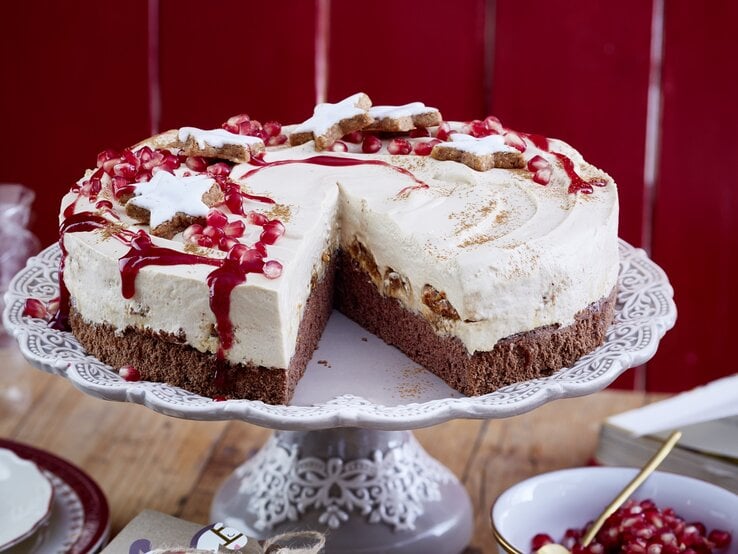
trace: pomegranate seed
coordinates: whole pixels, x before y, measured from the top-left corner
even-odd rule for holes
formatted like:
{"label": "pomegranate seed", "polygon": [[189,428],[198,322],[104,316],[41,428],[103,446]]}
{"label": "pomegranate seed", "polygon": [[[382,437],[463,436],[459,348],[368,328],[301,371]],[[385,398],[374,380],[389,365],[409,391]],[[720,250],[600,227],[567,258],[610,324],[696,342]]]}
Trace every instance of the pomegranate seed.
{"label": "pomegranate seed", "polygon": [[139,381],[141,377],[139,371],[134,367],[130,365],[124,365],[119,370],[119,375],[126,381],[132,382]]}
{"label": "pomegranate seed", "polygon": [[202,234],[206,237],[210,237],[215,245],[221,238],[225,236],[224,232],[222,228],[208,225],[203,228]]}
{"label": "pomegranate seed", "polygon": [[707,534],[707,530],[704,524],[700,522],[693,522],[688,525],[695,527],[701,535],[705,535]]}
{"label": "pomegranate seed", "polygon": [[271,220],[264,225],[264,229],[260,236],[260,241],[267,245],[272,245],[284,234],[285,230],[284,225],[278,220]]}
{"label": "pomegranate seed", "polygon": [[526,145],[524,141],[520,135],[513,131],[508,131],[504,137],[505,144],[506,144],[522,152],[526,151]]}
{"label": "pomegranate seed", "polygon": [[420,142],[415,143],[413,150],[416,155],[427,156],[431,153],[434,146],[441,143],[441,141],[437,139],[432,139],[432,140]]}
{"label": "pomegranate seed", "polygon": [[274,137],[278,136],[281,132],[282,125],[275,121],[269,121],[264,123],[263,128],[264,132],[266,133],[267,137]]}
{"label": "pomegranate seed", "polygon": [[237,126],[243,122],[250,121],[250,116],[246,114],[239,114],[230,117],[223,125],[228,125]]}
{"label": "pomegranate seed", "polygon": [[279,277],[282,273],[283,267],[281,263],[275,260],[270,260],[264,264],[262,271],[265,276],[270,279],[275,279]]}
{"label": "pomegranate seed", "polygon": [[121,153],[122,158],[125,162],[137,167],[139,166],[140,162],[139,158],[129,149],[124,149]]}
{"label": "pomegranate seed", "polygon": [[204,234],[199,234],[197,235],[193,235],[191,238],[192,241],[199,246],[206,248],[211,248],[214,244],[213,238]]}
{"label": "pomegranate seed", "polygon": [[387,149],[389,153],[393,155],[407,155],[412,151],[412,147],[409,141],[405,139],[400,138],[396,138],[389,142]]}
{"label": "pomegranate seed", "polygon": [[714,544],[715,548],[721,549],[726,547],[730,545],[732,538],[731,534],[725,530],[713,529],[708,535],[708,540]]}
{"label": "pomegranate seed", "polygon": [[484,121],[477,120],[473,120],[468,124],[469,130],[469,134],[474,137],[479,138],[487,136],[491,134],[489,129],[486,125]]}
{"label": "pomegranate seed", "polygon": [[112,209],[113,206],[111,202],[107,200],[100,200],[95,204],[95,208],[100,210],[105,209]]}
{"label": "pomegranate seed", "polygon": [[234,190],[226,192],[224,202],[225,204],[233,214],[242,215],[243,213],[243,198],[240,191]]}
{"label": "pomegranate seed", "polygon": [[106,149],[98,154],[97,159],[97,167],[100,168],[107,162],[112,160],[116,163],[120,160],[121,154],[115,150],[111,149]]}
{"label": "pomegranate seed", "polygon": [[343,141],[355,144],[361,144],[363,141],[363,133],[358,130],[350,133],[342,137]]}
{"label": "pomegranate seed", "polygon": [[208,226],[220,228],[224,227],[228,221],[227,217],[224,213],[217,209],[213,208],[209,210],[206,219]]}
{"label": "pomegranate seed", "polygon": [[33,318],[46,319],[49,315],[46,305],[41,301],[37,299],[33,298],[28,298],[25,302],[24,306],[23,315],[28,316]]}
{"label": "pomegranate seed", "polygon": [[251,224],[263,227],[269,221],[267,217],[259,212],[251,211],[246,217],[247,222]]}
{"label": "pomegranate seed", "polygon": [[238,124],[238,134],[243,135],[249,135],[254,136],[258,133],[262,131],[261,123],[253,119],[252,121],[244,121]]}
{"label": "pomegranate seed", "polygon": [[156,169],[164,170],[171,173],[174,169],[178,168],[181,164],[179,157],[164,150],[164,156],[161,162]]}
{"label": "pomegranate seed", "polygon": [[227,255],[227,258],[234,261],[240,261],[242,257],[246,254],[249,249],[245,244],[237,243],[230,248]]}
{"label": "pomegranate seed", "polygon": [[418,127],[414,129],[413,129],[409,132],[409,136],[412,138],[417,138],[430,137],[430,133],[428,129],[424,127]]}
{"label": "pomegranate seed", "polygon": [[266,142],[267,146],[276,146],[284,144],[287,140],[288,138],[287,136],[283,134],[278,134],[280,135],[269,137],[267,141]]}
{"label": "pomegranate seed", "polygon": [[348,146],[343,142],[339,140],[338,140],[328,147],[329,152],[330,151],[337,152],[347,152],[348,150]]}
{"label": "pomegranate seed", "polygon": [[238,238],[244,235],[245,227],[245,223],[241,220],[235,220],[224,225],[223,228],[226,237],[233,238]]}
{"label": "pomegranate seed", "polygon": [[137,167],[132,164],[125,162],[121,162],[114,165],[113,170],[113,174],[117,176],[121,176],[127,179],[132,179],[136,176],[137,172]]}
{"label": "pomegranate seed", "polygon": [[207,173],[214,176],[218,175],[219,176],[229,176],[231,169],[229,165],[223,162],[218,162],[207,167]]}
{"label": "pomegranate seed", "polygon": [[[550,167],[550,163],[546,159],[539,155],[536,155],[528,161],[527,165],[527,169],[532,172],[535,172],[536,170]],[[645,507],[641,506],[642,509],[646,509]]]}
{"label": "pomegranate seed", "polygon": [[267,255],[266,246],[263,242],[257,241],[253,246],[254,249],[262,255],[262,257],[266,257]]}
{"label": "pomegranate seed", "polygon": [[531,540],[531,550],[536,551],[544,546],[548,544],[553,544],[554,542],[553,538],[549,535],[544,533],[539,533],[534,536]]}
{"label": "pomegranate seed", "polygon": [[144,146],[134,152],[134,154],[139,161],[139,166],[146,166],[146,164],[150,163],[154,157],[154,152],[149,146]]}
{"label": "pomegranate seed", "polygon": [[250,249],[239,243],[240,244],[235,245],[228,254],[228,259],[238,262],[241,269],[247,272],[261,272],[265,264],[264,263],[262,253],[255,249]]}
{"label": "pomegranate seed", "polygon": [[118,199],[122,196],[128,194],[133,194],[135,187],[131,184],[123,177],[116,176],[111,178],[111,184],[115,198]]}
{"label": "pomegranate seed", "polygon": [[225,236],[219,240],[218,244],[218,248],[222,251],[229,252],[238,242],[236,239]]}
{"label": "pomegranate seed", "polygon": [[185,165],[191,170],[199,172],[203,172],[207,170],[208,164],[207,160],[205,158],[197,156],[188,156],[185,161]]}
{"label": "pomegranate seed", "polygon": [[95,177],[91,177],[88,181],[84,182],[80,190],[80,192],[82,195],[90,197],[91,199],[95,199],[97,195],[100,191],[102,187],[100,179]]}
{"label": "pomegranate seed", "polygon": [[592,542],[589,546],[587,550],[590,554],[604,554],[604,547],[600,544],[596,542]]}
{"label": "pomegranate seed", "polygon": [[378,152],[381,148],[382,144],[381,140],[377,137],[373,135],[366,135],[362,143],[362,152],[369,154]]}
{"label": "pomegranate seed", "polygon": [[552,174],[552,168],[542,168],[535,172],[533,177],[533,181],[541,185],[547,185],[550,181]]}
{"label": "pomegranate seed", "polygon": [[436,138],[442,141],[447,141],[451,133],[452,133],[451,128],[448,122],[442,122],[438,127],[436,133]]}
{"label": "pomegranate seed", "polygon": [[487,128],[491,132],[488,134],[503,134],[504,130],[501,121],[497,117],[493,116],[489,116],[484,119],[484,123]]}
{"label": "pomegranate seed", "polygon": [[201,235],[203,230],[203,226],[199,224],[192,224],[183,231],[183,239],[188,242],[195,235]]}

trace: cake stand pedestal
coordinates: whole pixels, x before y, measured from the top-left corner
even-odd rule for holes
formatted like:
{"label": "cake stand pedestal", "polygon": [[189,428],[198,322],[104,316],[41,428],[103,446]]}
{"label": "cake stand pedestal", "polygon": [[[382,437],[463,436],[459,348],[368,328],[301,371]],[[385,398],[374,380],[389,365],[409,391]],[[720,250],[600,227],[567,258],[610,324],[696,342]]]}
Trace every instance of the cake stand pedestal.
{"label": "cake stand pedestal", "polygon": [[459,553],[469,543],[473,529],[471,504],[465,488],[452,473],[425,452],[409,431],[374,431],[356,428],[340,428],[320,431],[277,431],[256,455],[238,468],[224,483],[213,501],[211,518],[261,538],[296,530],[313,529],[326,532],[329,552],[388,552],[417,553],[438,552]]}
{"label": "cake stand pedestal", "polygon": [[53,245],[32,259],[10,284],[5,300],[4,322],[18,342],[23,355],[37,368],[66,377],[83,392],[103,399],[139,403],[165,415],[198,420],[239,420],[278,430],[255,456],[236,469],[217,493],[211,508],[212,521],[221,521],[261,538],[290,531],[311,529],[327,532],[327,552],[380,553],[461,552],[470,539],[472,530],[471,504],[464,488],[448,469],[425,453],[408,430],[437,424],[456,418],[486,419],[508,417],[527,412],[551,400],[589,394],[603,389],[626,369],[642,364],[654,356],[660,339],[676,320],[673,292],[664,273],[641,251],[621,241],[618,295],[615,320],[602,347],[549,377],[517,383],[483,396],[465,397],[340,314],[334,313],[290,405],[275,406],[248,400],[215,401],[162,383],[123,381],[115,371],[87,353],[70,333],[50,329],[44,321],[22,315],[26,298],[49,299],[57,295],[59,249]]}

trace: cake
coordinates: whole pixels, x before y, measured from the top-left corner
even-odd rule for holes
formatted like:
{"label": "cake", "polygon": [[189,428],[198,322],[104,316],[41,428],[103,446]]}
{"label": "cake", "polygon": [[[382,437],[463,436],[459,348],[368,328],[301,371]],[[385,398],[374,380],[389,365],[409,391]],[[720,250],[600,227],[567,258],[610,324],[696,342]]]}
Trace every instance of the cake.
{"label": "cake", "polygon": [[482,395],[507,384],[542,376],[567,366],[602,343],[613,316],[618,272],[618,192],[611,177],[584,161],[579,153],[562,141],[510,130],[493,117],[466,122],[445,122],[438,110],[417,102],[399,106],[376,106],[361,92],[334,104],[320,104],[304,123],[288,126],[235,116],[213,131],[187,127],[159,134],[121,152],[106,150],[62,200],[60,216],[60,307],[51,324],[70,329],[88,351],[129,378],[166,382],[215,399],[244,398],[287,404],[334,307],[467,395]]}

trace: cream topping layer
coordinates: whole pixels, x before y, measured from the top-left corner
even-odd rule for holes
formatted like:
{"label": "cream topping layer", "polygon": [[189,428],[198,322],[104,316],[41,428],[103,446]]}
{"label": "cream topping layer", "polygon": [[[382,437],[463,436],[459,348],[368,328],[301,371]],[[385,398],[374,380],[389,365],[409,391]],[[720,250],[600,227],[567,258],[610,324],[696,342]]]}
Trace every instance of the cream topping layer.
{"label": "cream topping layer", "polygon": [[[550,150],[570,157],[583,178],[606,178],[609,184],[588,195],[567,193],[569,180],[556,157],[527,141],[526,160],[538,154],[550,162],[554,172],[547,187],[534,183],[528,171],[495,169],[480,173],[462,164],[418,156],[365,155],[357,152],[321,154],[385,162],[404,168],[429,187],[408,189],[415,184],[411,178],[387,166],[367,165],[339,167],[292,163],[267,167],[244,179],[255,166],[248,164],[235,165],[230,176],[251,194],[267,196],[278,202],[276,207],[254,202],[245,211],[279,209],[286,229],[283,239],[268,248],[268,258],[278,260],[284,268],[281,277],[272,280],[250,273],[246,283],[233,289],[231,311],[236,341],[225,357],[233,363],[247,361],[268,367],[286,367],[294,352],[297,330],[311,286],[311,277],[322,267],[321,254],[339,242],[347,248],[357,239],[371,253],[382,275],[392,270],[405,278],[410,292],[399,298],[407,308],[433,320],[438,332],[458,337],[470,353],[491,350],[501,338],[546,325],[569,325],[578,311],[608,295],[616,284],[618,271],[617,232],[618,207],[617,190],[609,176],[583,161],[579,153],[561,141],[550,140]],[[212,333],[214,318],[208,306],[207,266],[144,267],[136,280],[136,295],[128,301],[121,296],[117,261],[129,248],[97,232],[68,234],[65,239],[70,261],[64,277],[79,312],[91,323],[109,323],[120,329],[131,326],[184,336],[187,343],[202,351],[216,352],[218,344]],[[444,293],[460,317],[455,320],[435,318],[422,301],[422,290],[427,284]],[[268,148],[266,162],[306,159],[316,155],[312,141],[297,147]],[[155,242],[174,249],[184,249],[180,234],[170,241],[154,238]],[[257,229],[248,230],[241,241],[252,245]],[[94,209],[81,197],[75,211]],[[63,203],[63,208],[75,198],[70,194]],[[132,224],[123,213],[123,224]]]}

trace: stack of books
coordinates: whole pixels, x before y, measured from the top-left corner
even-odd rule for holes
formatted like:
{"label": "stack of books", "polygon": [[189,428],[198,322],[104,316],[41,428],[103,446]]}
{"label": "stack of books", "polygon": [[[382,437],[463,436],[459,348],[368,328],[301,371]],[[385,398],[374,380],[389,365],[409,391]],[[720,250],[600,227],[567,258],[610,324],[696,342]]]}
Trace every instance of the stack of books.
{"label": "stack of books", "polygon": [[598,464],[610,466],[643,466],[673,430],[681,430],[683,435],[677,446],[661,465],[659,470],[690,476],[711,482],[738,494],[738,374],[712,382],[707,385],[643,407],[616,415],[606,420],[601,427],[595,459]]}

